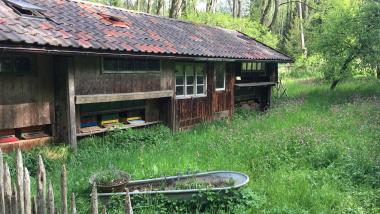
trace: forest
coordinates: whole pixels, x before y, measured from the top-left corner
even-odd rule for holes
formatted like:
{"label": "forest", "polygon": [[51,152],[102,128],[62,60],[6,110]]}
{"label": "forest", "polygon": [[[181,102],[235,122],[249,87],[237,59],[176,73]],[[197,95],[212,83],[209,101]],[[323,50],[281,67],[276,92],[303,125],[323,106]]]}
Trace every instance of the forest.
{"label": "forest", "polygon": [[197,23],[217,26],[242,32],[293,57],[295,62],[291,69],[294,75],[305,75],[305,73],[317,73],[321,77],[330,82],[330,88],[334,89],[341,80],[357,75],[380,76],[380,2],[376,0],[303,0],[298,1],[288,0],[93,0],[100,3],[167,17],[186,20]]}

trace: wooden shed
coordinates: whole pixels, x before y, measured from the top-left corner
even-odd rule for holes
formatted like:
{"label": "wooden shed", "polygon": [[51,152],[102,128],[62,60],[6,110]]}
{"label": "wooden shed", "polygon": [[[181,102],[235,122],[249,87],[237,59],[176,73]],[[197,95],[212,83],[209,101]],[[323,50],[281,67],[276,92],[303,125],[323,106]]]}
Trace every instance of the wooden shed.
{"label": "wooden shed", "polygon": [[264,109],[269,105],[271,87],[277,83],[278,63],[292,62],[291,58],[239,32],[203,25],[196,25],[185,21],[166,18],[78,0],[53,0],[49,1],[29,0],[0,0],[0,146],[5,150],[20,147],[28,147],[48,141],[68,142],[76,149],[77,138],[109,131],[118,128],[124,129],[145,126],[157,123],[163,123],[175,130],[187,129],[197,123],[232,116],[236,102],[256,101]]}

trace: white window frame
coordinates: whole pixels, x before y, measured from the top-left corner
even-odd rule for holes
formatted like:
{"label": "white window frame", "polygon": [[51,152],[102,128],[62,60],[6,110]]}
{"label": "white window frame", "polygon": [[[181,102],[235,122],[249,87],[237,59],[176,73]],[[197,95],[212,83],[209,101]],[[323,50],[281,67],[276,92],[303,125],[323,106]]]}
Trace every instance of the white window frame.
{"label": "white window frame", "polygon": [[119,60],[118,61],[118,65],[119,67],[120,60],[130,60],[132,61],[137,60],[141,60],[148,64],[148,61],[151,59],[136,59],[132,58],[114,57],[102,57],[101,60],[101,68],[102,74],[135,74],[154,73],[161,73],[162,69],[162,61],[160,60],[158,60],[159,64],[159,70],[135,70],[133,67],[133,70],[120,70],[119,68],[116,70],[106,70],[104,67],[104,62],[106,58]]}
{"label": "white window frame", "polygon": [[[175,97],[178,99],[183,99],[195,97],[206,97],[207,95],[207,73],[205,70],[203,73],[203,84],[198,84],[198,81],[196,68],[198,63],[178,63],[176,66],[178,65],[183,68],[181,72],[183,76],[183,84],[179,85],[175,84]],[[189,85],[188,84],[188,76],[185,70],[185,67],[189,65],[193,66],[192,67],[192,76],[194,79],[193,84]],[[177,87],[183,87],[183,93],[182,95],[178,95],[176,94],[177,90]],[[188,86],[192,86],[193,88],[193,92],[192,94],[188,94],[187,90]],[[198,93],[198,86],[203,86],[203,91],[202,93]],[[177,77],[177,72],[175,75],[176,79]],[[204,64],[200,64],[204,66],[206,65]]]}
{"label": "white window frame", "polygon": [[[222,64],[215,64],[214,74],[215,76],[215,91],[225,91],[226,87],[226,64],[224,63],[220,63]],[[222,88],[218,88],[216,85],[217,81],[217,72],[220,72],[216,69],[220,68],[221,67],[225,68],[223,70],[223,86]]]}

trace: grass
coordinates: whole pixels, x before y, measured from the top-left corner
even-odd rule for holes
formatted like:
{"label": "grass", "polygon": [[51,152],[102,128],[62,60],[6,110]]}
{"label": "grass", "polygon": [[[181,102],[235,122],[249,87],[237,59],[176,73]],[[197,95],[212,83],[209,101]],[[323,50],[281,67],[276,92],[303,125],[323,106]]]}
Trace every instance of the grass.
{"label": "grass", "polygon": [[[228,198],[218,201],[210,196],[211,202],[201,208],[187,204],[170,204],[166,202],[150,200],[133,202],[136,213],[166,213],[175,210],[179,213],[194,213],[193,207],[199,212],[222,213],[380,213],[380,83],[373,79],[358,79],[344,82],[334,91],[330,91],[328,84],[316,80],[296,81],[287,81],[285,85],[289,96],[275,101],[273,107],[266,113],[252,112],[238,109],[232,121],[223,120],[200,125],[189,131],[173,134],[166,127],[158,126],[143,130],[133,130],[120,132],[102,137],[86,138],[79,143],[79,151],[77,155],[72,154],[67,147],[61,146],[39,148],[24,154],[27,166],[34,172],[36,155],[40,153],[44,156],[49,176],[56,184],[55,189],[59,189],[58,185],[60,165],[66,163],[68,171],[70,192],[75,192],[77,197],[79,213],[88,213],[89,199],[89,178],[93,173],[103,169],[116,168],[129,172],[133,179],[138,179],[172,175],[188,171],[231,170],[244,172],[250,176],[250,183],[233,203]],[[6,157],[8,161],[13,161],[12,154]]]}

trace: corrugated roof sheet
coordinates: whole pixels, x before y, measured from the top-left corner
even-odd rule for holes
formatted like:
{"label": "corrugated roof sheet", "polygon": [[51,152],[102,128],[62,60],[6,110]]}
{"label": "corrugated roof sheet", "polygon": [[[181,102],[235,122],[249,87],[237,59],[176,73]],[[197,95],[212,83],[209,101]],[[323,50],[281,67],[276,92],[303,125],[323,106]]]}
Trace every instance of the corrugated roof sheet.
{"label": "corrugated roof sheet", "polygon": [[89,49],[99,51],[116,51],[132,53],[143,53],[218,58],[224,58],[248,60],[262,60],[291,61],[291,58],[241,33],[235,31],[177,20],[128,10],[75,0],[26,0],[32,4],[47,10],[43,13],[48,19],[38,19],[24,18],[19,15],[2,0],[0,0],[0,42],[5,42],[54,47]]}

